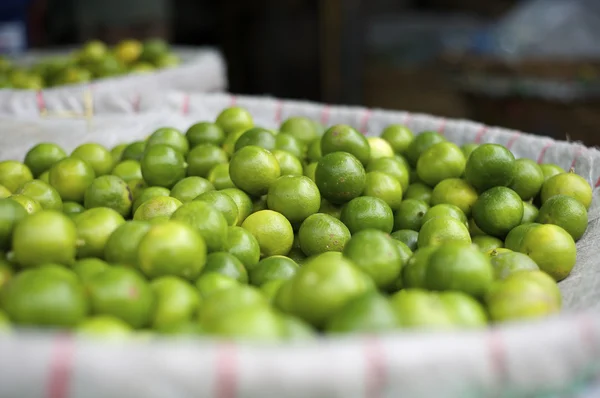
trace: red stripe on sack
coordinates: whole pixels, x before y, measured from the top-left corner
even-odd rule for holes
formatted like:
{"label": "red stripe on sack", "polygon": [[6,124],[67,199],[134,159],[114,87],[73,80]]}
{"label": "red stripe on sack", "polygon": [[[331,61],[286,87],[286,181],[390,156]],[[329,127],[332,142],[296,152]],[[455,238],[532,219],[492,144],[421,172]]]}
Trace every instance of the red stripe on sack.
{"label": "red stripe on sack", "polygon": [[412,119],[412,114],[409,112],[407,112],[405,116],[403,124],[406,126],[411,123]]}
{"label": "red stripe on sack", "polygon": [[141,99],[141,95],[139,92],[138,95],[137,93],[133,99],[132,104],[133,111],[136,113],[139,113],[140,111]]}
{"label": "red stripe on sack", "polygon": [[322,124],[326,127],[328,123],[330,115],[330,105],[325,105],[322,110],[320,119],[321,123]]}
{"label": "red stripe on sack", "polygon": [[237,387],[237,352],[235,344],[231,343],[224,343],[219,348],[217,356],[216,373],[216,398],[235,398]]}
{"label": "red stripe on sack", "polygon": [[581,148],[578,148],[574,155],[572,162],[570,166],[570,169],[574,169],[576,165],[577,161],[579,157],[582,153],[583,152],[583,148],[579,147]]}
{"label": "red stripe on sack", "polygon": [[539,155],[537,161],[538,164],[543,162],[543,159],[548,149],[554,145],[554,142],[552,141],[548,142],[547,142],[541,150]]}
{"label": "red stripe on sack", "polygon": [[483,137],[487,131],[488,127],[484,125],[481,128],[477,133],[474,139],[474,142],[478,144],[480,143]]}
{"label": "red stripe on sack", "polygon": [[46,391],[46,398],[67,398],[69,395],[70,382],[75,345],[72,336],[68,334],[61,334],[55,338],[50,364],[49,375],[49,380]]}
{"label": "red stripe on sack", "polygon": [[36,103],[38,110],[40,114],[44,113],[46,110],[46,106],[42,90],[38,90],[36,93]]}
{"label": "red stripe on sack", "polygon": [[376,337],[372,336],[365,341],[364,351],[365,361],[365,398],[379,398],[383,396],[383,391],[387,378],[387,368],[383,349],[381,345],[381,341]]}
{"label": "red stripe on sack", "polygon": [[600,177],[596,182],[595,186],[594,186],[595,188],[600,187]]}
{"label": "red stripe on sack", "polygon": [[519,132],[515,132],[510,138],[507,143],[506,146],[506,148],[510,150],[511,148],[520,136],[522,134]]}
{"label": "red stripe on sack", "polygon": [[184,94],[182,105],[182,113],[183,115],[187,115],[189,114],[190,100],[190,95],[186,93],[187,94]]}
{"label": "red stripe on sack", "polygon": [[230,97],[230,107],[232,107],[236,106],[237,102],[237,96],[233,95],[232,95]]}
{"label": "red stripe on sack", "polygon": [[487,345],[490,364],[494,373],[497,377],[498,385],[504,385],[507,378],[507,374],[506,353],[504,344],[501,333],[497,330],[491,330],[488,334]]}
{"label": "red stripe on sack", "polygon": [[372,110],[368,109],[366,109],[363,114],[360,125],[360,131],[365,135],[368,131],[368,123],[372,114]]}
{"label": "red stripe on sack", "polygon": [[282,119],[283,102],[282,100],[278,100],[275,106],[275,111],[274,120],[278,125],[281,123]]}
{"label": "red stripe on sack", "polygon": [[590,351],[595,353],[598,347],[596,336],[596,329],[594,320],[587,315],[583,315],[578,318],[577,324],[579,332],[580,338],[585,345],[586,350],[590,350]]}
{"label": "red stripe on sack", "polygon": [[442,119],[442,121],[440,127],[438,129],[438,133],[442,135],[444,135],[444,132],[446,127],[447,121],[446,119]]}

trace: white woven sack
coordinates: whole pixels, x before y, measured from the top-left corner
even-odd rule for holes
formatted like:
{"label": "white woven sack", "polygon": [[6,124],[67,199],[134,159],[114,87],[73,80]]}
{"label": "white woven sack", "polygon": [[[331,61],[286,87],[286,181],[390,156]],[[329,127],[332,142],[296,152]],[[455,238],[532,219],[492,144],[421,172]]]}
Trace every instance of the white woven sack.
{"label": "white woven sack", "polygon": [[[461,397],[600,397],[600,318],[598,314],[600,294],[596,243],[599,237],[599,189],[595,188],[588,230],[578,244],[578,262],[571,276],[560,284],[564,299],[565,313],[545,320],[504,325],[480,331],[432,332],[427,333],[400,331],[384,335],[325,338],[310,342],[264,344],[196,339],[105,342],[83,340],[67,334],[31,333],[0,337],[0,397],[137,397],[296,398]],[[123,98],[111,111],[98,111],[93,118],[80,120],[40,117],[26,119],[0,118],[0,159],[22,159],[28,148],[39,141],[54,141],[70,150],[84,142],[94,141],[109,146],[144,137],[158,127],[169,125],[184,129],[194,122],[214,119],[222,108],[235,104],[245,107],[253,114],[257,125],[275,127],[288,116],[305,115],[326,124],[348,123],[368,134],[377,134],[389,123],[405,123],[414,131],[437,130],[459,145],[468,142],[494,142],[506,145],[519,157],[527,157],[542,162],[554,162],[567,169],[573,167],[596,188],[600,175],[600,152],[574,143],[561,142],[462,120],[452,120],[423,115],[254,97],[239,97],[223,94],[191,95],[173,92],[145,98],[134,111]],[[47,102],[59,106],[77,106],[61,97],[50,97]],[[97,103],[111,101],[98,96]]]}

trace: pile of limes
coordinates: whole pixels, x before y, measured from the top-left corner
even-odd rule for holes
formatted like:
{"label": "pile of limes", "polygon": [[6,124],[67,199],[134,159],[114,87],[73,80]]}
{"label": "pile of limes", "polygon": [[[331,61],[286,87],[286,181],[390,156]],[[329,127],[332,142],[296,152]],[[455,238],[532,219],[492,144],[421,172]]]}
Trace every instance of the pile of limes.
{"label": "pile of limes", "polygon": [[516,159],[508,149],[498,144],[470,144],[459,147],[435,132],[412,133],[406,126],[390,125],[377,137],[367,138],[349,125],[322,126],[304,117],[290,117],[276,130],[255,126],[251,114],[240,106],[223,110],[214,122],[198,122],[183,133],[172,127],[159,128],[146,139],[107,149],[96,143],[82,144],[69,155],[55,143],[37,143],[22,161],[0,161],[0,321],[6,328],[21,327],[68,328],[83,334],[119,338],[140,331],[174,335],[204,335],[246,339],[303,339],[323,333],[379,332],[409,328],[442,329],[483,327],[491,323],[544,317],[561,310],[561,294],[556,283],[568,276],[576,261],[576,242],[585,233],[593,189],[581,176],[552,164],[539,164],[527,159]]}
{"label": "pile of limes", "polygon": [[130,73],[149,73],[159,69],[175,66],[179,64],[179,57],[170,50],[168,44],[159,39],[151,39],[144,42],[128,39],[120,42],[111,48],[101,41],[95,40],[86,43],[80,48],[65,56],[52,57],[43,59],[33,65],[27,66],[18,64],[5,57],[0,57],[0,88],[32,89],[88,82],[94,79],[122,75]]}

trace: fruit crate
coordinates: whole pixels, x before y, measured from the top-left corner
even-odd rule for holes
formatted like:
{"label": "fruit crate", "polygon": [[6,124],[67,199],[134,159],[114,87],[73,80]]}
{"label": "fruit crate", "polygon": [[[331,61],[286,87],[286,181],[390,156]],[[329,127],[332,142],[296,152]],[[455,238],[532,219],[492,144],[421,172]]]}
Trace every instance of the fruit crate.
{"label": "fruit crate", "polygon": [[[596,249],[600,227],[600,151],[575,143],[564,142],[464,120],[447,119],[421,114],[222,94],[191,94],[172,92],[143,98],[134,108],[130,102],[140,95],[96,95],[94,113],[80,118],[53,117],[51,112],[39,118],[37,97],[23,93],[18,106],[27,111],[19,118],[0,116],[3,131],[0,159],[21,159],[34,142],[53,141],[70,150],[82,143],[94,141],[107,146],[142,138],[159,126],[169,125],[183,129],[200,120],[213,120],[222,109],[234,105],[242,106],[251,112],[257,125],[273,128],[290,116],[306,116],[327,125],[346,122],[368,135],[378,134],[386,126],[393,123],[405,124],[416,132],[427,130],[438,131],[457,144],[471,142],[503,144],[514,152],[515,156],[555,163],[566,169],[572,168],[594,187],[588,230],[577,245],[577,263],[571,275],[559,284],[563,297],[563,314],[542,320],[501,325],[478,331],[404,332],[334,338],[326,337],[313,341],[268,344],[198,338],[163,339],[150,338],[108,342],[85,339],[66,333],[26,331],[0,336],[0,396],[102,397],[111,396],[146,397],[357,397],[477,397],[500,396],[523,397],[596,397],[600,392],[600,296]],[[64,96],[55,91],[44,94],[48,110],[80,111],[86,107],[84,98]]]}

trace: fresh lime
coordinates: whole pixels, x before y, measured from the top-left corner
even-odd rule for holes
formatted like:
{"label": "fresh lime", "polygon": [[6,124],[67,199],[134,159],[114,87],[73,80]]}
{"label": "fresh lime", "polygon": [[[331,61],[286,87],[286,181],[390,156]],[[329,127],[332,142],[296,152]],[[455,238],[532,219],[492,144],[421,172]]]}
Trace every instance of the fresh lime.
{"label": "fresh lime", "polygon": [[514,167],[514,178],[509,187],[513,190],[525,201],[532,199],[538,194],[544,182],[544,175],[542,170],[536,162],[530,159],[516,159]]}
{"label": "fresh lime", "polygon": [[88,143],[78,146],[71,154],[70,158],[77,158],[83,160],[91,166],[94,172],[95,176],[101,176],[110,173],[113,167],[113,161],[112,156],[108,150],[99,144],[95,143]]}
{"label": "fresh lime", "polygon": [[71,201],[83,203],[84,195],[86,190],[92,183],[96,175],[92,167],[82,160],[77,158],[70,157],[62,160],[53,165],[49,173],[49,183],[57,190],[63,201]]}
{"label": "fresh lime", "polygon": [[202,194],[197,197],[194,201],[201,201],[206,203],[212,206],[221,212],[225,218],[229,226],[236,225],[238,220],[238,209],[236,204],[231,197],[224,193],[220,191],[210,191]]}
{"label": "fresh lime", "polygon": [[394,216],[390,207],[382,200],[378,198],[366,196],[362,196],[349,201],[342,209],[340,219],[348,228],[352,234],[367,229],[376,229],[387,233],[391,233],[394,225]]}
{"label": "fresh lime", "polygon": [[423,218],[429,209],[429,207],[425,202],[415,199],[407,199],[402,201],[396,211],[394,217],[394,231],[405,229],[410,230],[419,231],[423,222]]}
{"label": "fresh lime", "polygon": [[513,181],[515,174],[515,159],[513,154],[503,146],[496,144],[482,144],[471,153],[466,164],[465,173],[465,180],[479,191],[484,191],[493,187],[502,186],[508,186]]}
{"label": "fresh lime", "polygon": [[395,239],[405,244],[409,250],[414,251],[418,248],[418,237],[419,233],[417,231],[406,229],[401,229],[393,232],[390,236]]}
{"label": "fresh lime", "polygon": [[254,235],[245,229],[237,226],[232,226],[227,228],[227,237],[224,250],[233,255],[239,259],[247,270],[251,272],[259,261],[260,257],[260,246]]}
{"label": "fresh lime", "polygon": [[272,151],[273,157],[274,155],[280,167],[280,171],[282,176],[289,175],[294,175],[299,176],[303,175],[303,168],[302,164],[298,158],[288,152],[276,149]]}
{"label": "fresh lime", "polygon": [[389,174],[378,171],[374,171],[366,173],[366,184],[363,193],[364,196],[369,196],[376,197],[384,201],[393,211],[397,211],[400,207],[402,202],[402,187],[399,181]]}
{"label": "fresh lime", "polygon": [[582,177],[572,172],[558,174],[550,178],[542,185],[541,194],[541,198],[542,204],[552,197],[556,195],[562,194],[570,196],[578,200],[584,205],[586,209],[589,209],[592,201],[592,189],[589,183]]}
{"label": "fresh lime", "polygon": [[460,148],[454,144],[449,142],[439,142],[426,149],[420,156],[417,162],[416,169],[418,175],[421,180],[427,184],[433,187],[443,180],[450,178],[457,178],[461,176],[465,170],[466,160]]}
{"label": "fresh lime", "polygon": [[298,233],[300,247],[306,256],[311,256],[327,252],[341,252],[346,244],[351,239],[351,234],[346,225],[337,219],[327,214],[318,213],[308,217],[302,224]]}
{"label": "fresh lime", "polygon": [[392,124],[387,126],[381,133],[381,137],[388,142],[391,146],[395,153],[402,154],[406,152],[409,146],[414,139],[414,135],[412,131],[407,127],[403,125],[396,124]]}
{"label": "fresh lime", "polygon": [[576,199],[570,196],[560,194],[551,197],[544,203],[540,209],[536,222],[543,224],[554,224],[560,226],[570,234],[576,242],[583,236],[587,228],[588,220],[587,211],[584,205]]}
{"label": "fresh lime", "polygon": [[449,178],[438,183],[433,190],[431,197],[431,205],[446,204],[454,205],[461,209],[464,214],[468,217],[471,215],[472,208],[478,197],[476,190],[468,183],[465,180],[457,178]]}
{"label": "fresh lime", "polygon": [[315,182],[321,193],[322,197],[335,204],[339,204],[347,202],[361,195],[366,185],[366,174],[363,166],[359,160],[349,153],[343,152],[335,152],[324,155],[319,161],[315,174]]}
{"label": "fresh lime", "polygon": [[211,170],[217,165],[222,164],[227,164],[229,159],[227,153],[219,147],[211,144],[203,144],[195,147],[188,153],[186,160],[188,165],[187,172],[188,176],[197,176],[206,178]]}
{"label": "fresh lime", "polygon": [[250,281],[253,285],[260,286],[272,281],[279,280],[289,280],[296,274],[299,268],[298,264],[289,258],[284,256],[271,256],[260,261],[250,272]]}
{"label": "fresh lime", "polygon": [[189,145],[192,149],[199,145],[208,144],[219,146],[223,144],[226,135],[221,127],[215,123],[207,122],[199,122],[189,127],[186,133],[186,135]]}
{"label": "fresh lime", "polygon": [[444,243],[451,242],[471,243],[471,239],[467,228],[464,223],[454,218],[447,216],[440,216],[431,219],[423,224],[419,232],[418,247],[421,248],[428,246],[436,246]]}
{"label": "fresh lime", "polygon": [[280,167],[274,155],[270,152],[262,148],[255,146],[248,146],[241,149],[234,154],[229,165],[229,172],[232,180],[235,186],[254,196],[263,195],[267,193],[270,186],[280,177],[281,173]]}
{"label": "fresh lime", "polygon": [[206,259],[206,266],[204,267],[203,274],[210,273],[216,273],[224,275],[244,284],[248,283],[248,273],[243,264],[236,256],[227,252],[215,252],[208,255]]}
{"label": "fresh lime", "polygon": [[271,151],[275,149],[275,135],[271,131],[264,128],[258,127],[253,127],[248,130],[238,138],[235,144],[234,151],[238,151],[242,148],[248,146],[257,146]]}
{"label": "fresh lime", "polygon": [[419,182],[415,182],[410,184],[405,192],[404,191],[403,198],[406,199],[415,199],[420,200],[424,202],[429,205],[431,205],[432,193],[433,190],[425,184]]}
{"label": "fresh lime", "polygon": [[509,188],[503,187],[494,187],[482,193],[477,200],[473,208],[473,218],[476,224],[487,234],[498,237],[503,238],[515,227],[520,224],[523,216],[523,202],[517,193]]}
{"label": "fresh lime", "polygon": [[110,236],[106,243],[104,250],[104,257],[107,261],[112,263],[130,266],[137,266],[138,248],[140,242],[151,227],[149,223],[142,221],[134,221],[132,220],[120,225]]}
{"label": "fresh lime", "polygon": [[315,183],[307,177],[301,176],[282,176],[271,185],[267,194],[267,202],[268,208],[282,214],[294,225],[298,225],[304,221],[309,216],[318,212],[321,204],[321,197],[318,189]]}
{"label": "fresh lime", "polygon": [[146,142],[146,150],[151,147],[157,145],[165,145],[169,146],[185,155],[189,152],[189,145],[188,141],[184,135],[178,130],[172,127],[163,127],[154,131],[148,138]]}
{"label": "fresh lime", "polygon": [[156,330],[164,330],[173,327],[173,325],[181,324],[192,320],[199,308],[201,303],[199,292],[189,282],[174,276],[164,276],[154,280],[150,285],[155,297],[156,306],[151,323],[152,327]]}
{"label": "fresh lime", "polygon": [[147,201],[155,197],[161,196],[165,196],[169,197],[170,193],[169,189],[161,187],[148,187],[144,189],[135,200],[132,207],[132,211],[134,214],[141,205]]}
{"label": "fresh lime", "polygon": [[138,161],[132,160],[126,160],[117,164],[112,170],[111,174],[120,178],[126,182],[142,179],[141,165]]}
{"label": "fresh lime", "polygon": [[411,166],[416,167],[418,160],[422,153],[432,146],[438,143],[445,141],[445,138],[437,132],[430,131],[426,131],[416,135],[407,148],[404,154]]}
{"label": "fresh lime", "polygon": [[120,225],[125,223],[124,219],[119,213],[112,209],[103,207],[100,207],[87,210],[79,214],[73,219],[75,223],[79,240],[77,250],[77,258],[83,258],[92,257],[103,258],[105,245],[111,235]]}
{"label": "fresh lime", "polygon": [[514,252],[507,252],[503,253],[498,253],[490,257],[492,266],[493,266],[496,279],[505,279],[510,275],[516,272],[531,270],[539,270],[539,268],[535,262],[528,256],[522,253]]}
{"label": "fresh lime", "polygon": [[25,156],[24,163],[30,170],[35,177],[39,177],[44,172],[50,169],[57,162],[67,157],[67,155],[61,147],[53,143],[47,143],[43,142],[36,145],[29,150]]}
{"label": "fresh lime", "polygon": [[349,301],[341,310],[334,314],[328,322],[326,327],[327,333],[375,333],[389,331],[393,330],[398,327],[398,321],[390,303],[388,299],[384,296],[375,292],[368,292]]}
{"label": "fresh lime", "polygon": [[235,131],[243,130],[247,130],[253,126],[253,121],[252,117],[249,112],[245,109],[240,107],[231,107],[226,109],[225,109],[220,113],[216,119],[216,124],[226,133],[224,134],[229,134]]}
{"label": "fresh lime", "polygon": [[262,210],[252,214],[242,223],[242,227],[252,233],[258,242],[261,250],[261,257],[267,257],[275,255],[287,255],[292,247],[293,239],[293,230],[289,221],[281,214],[271,210]]}
{"label": "fresh lime", "polygon": [[370,157],[370,146],[365,136],[349,125],[338,124],[327,129],[321,138],[321,151],[323,156],[337,152],[345,152],[351,154],[365,166],[368,164]]}
{"label": "fresh lime", "polygon": [[186,172],[186,165],[184,157],[181,152],[163,144],[156,144],[146,149],[141,161],[141,169],[144,180],[151,186],[158,186],[170,188],[185,176]]}
{"label": "fresh lime", "polygon": [[158,217],[171,216],[178,209],[182,206],[182,203],[178,200],[172,197],[160,195],[152,197],[139,205],[134,214],[133,219],[135,220],[148,221]]}
{"label": "fresh lime", "polygon": [[84,205],[87,209],[99,207],[104,207],[111,208],[124,217],[126,217],[131,213],[132,201],[132,195],[125,181],[113,175],[105,175],[96,178],[85,192],[84,199]]}
{"label": "fresh lime", "polygon": [[394,157],[384,157],[382,158],[372,159],[367,166],[366,171],[369,172],[378,171],[383,172],[389,174],[395,178],[399,181],[403,192],[407,190],[409,186],[409,177],[410,175],[409,170],[398,158]]}

